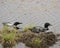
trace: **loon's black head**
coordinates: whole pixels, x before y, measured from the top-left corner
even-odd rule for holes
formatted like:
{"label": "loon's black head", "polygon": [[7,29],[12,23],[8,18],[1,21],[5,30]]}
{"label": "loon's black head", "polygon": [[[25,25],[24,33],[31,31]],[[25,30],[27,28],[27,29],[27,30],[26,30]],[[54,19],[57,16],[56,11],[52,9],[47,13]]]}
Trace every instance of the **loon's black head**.
{"label": "loon's black head", "polygon": [[18,26],[16,25],[23,24],[19,22],[16,22],[12,25]]}
{"label": "loon's black head", "polygon": [[[48,28],[48,26],[53,26],[49,23],[45,23],[44,26],[45,28]],[[47,30],[48,30],[49,29],[47,29]]]}

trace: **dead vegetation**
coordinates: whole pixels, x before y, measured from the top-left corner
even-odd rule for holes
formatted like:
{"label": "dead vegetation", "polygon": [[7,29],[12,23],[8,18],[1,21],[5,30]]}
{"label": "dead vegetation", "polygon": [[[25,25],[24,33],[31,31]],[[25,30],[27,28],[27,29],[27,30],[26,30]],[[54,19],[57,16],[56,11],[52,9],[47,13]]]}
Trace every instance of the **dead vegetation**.
{"label": "dead vegetation", "polygon": [[26,31],[28,32],[18,33],[20,34],[16,36],[19,38],[15,40],[18,42],[22,42],[27,46],[31,47],[32,48],[49,48],[49,46],[51,46],[55,44],[57,40],[56,36],[52,33],[54,32],[49,32],[45,33],[47,32],[34,33],[30,31]]}
{"label": "dead vegetation", "polygon": [[[56,43],[57,39],[56,35],[52,32],[45,32],[35,33],[28,30],[25,32],[18,32],[18,31],[14,29],[10,30],[6,28],[2,30],[0,34],[0,42],[3,46],[4,47],[11,47],[11,48],[17,43],[21,42],[25,44],[27,46],[33,48],[48,48]],[[57,36],[59,36],[58,34]]]}

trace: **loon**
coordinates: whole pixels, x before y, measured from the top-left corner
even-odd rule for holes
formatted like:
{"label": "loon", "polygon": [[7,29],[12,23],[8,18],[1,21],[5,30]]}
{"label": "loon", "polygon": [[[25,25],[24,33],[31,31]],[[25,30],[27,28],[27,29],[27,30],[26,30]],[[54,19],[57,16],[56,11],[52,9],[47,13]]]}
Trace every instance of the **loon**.
{"label": "loon", "polygon": [[20,29],[20,28],[16,26],[23,23],[17,22],[12,23],[8,22],[5,22],[1,24],[6,25],[9,27],[14,27],[16,29]]}
{"label": "loon", "polygon": [[29,30],[33,32],[39,33],[40,32],[45,32],[49,30],[49,28],[47,27],[52,26],[50,23],[46,23],[45,22],[44,27],[39,26],[35,26],[30,29]]}

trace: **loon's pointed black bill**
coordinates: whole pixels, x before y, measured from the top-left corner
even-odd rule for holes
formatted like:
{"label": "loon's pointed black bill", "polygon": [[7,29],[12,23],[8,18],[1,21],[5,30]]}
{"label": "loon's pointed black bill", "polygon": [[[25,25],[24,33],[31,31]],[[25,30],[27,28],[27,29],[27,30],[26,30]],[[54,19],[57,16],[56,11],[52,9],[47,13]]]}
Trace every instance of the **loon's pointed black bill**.
{"label": "loon's pointed black bill", "polygon": [[52,24],[49,24],[49,26],[52,26]]}
{"label": "loon's pointed black bill", "polygon": [[51,26],[53,25],[49,23],[49,26]]}
{"label": "loon's pointed black bill", "polygon": [[21,22],[20,24],[22,24]]}

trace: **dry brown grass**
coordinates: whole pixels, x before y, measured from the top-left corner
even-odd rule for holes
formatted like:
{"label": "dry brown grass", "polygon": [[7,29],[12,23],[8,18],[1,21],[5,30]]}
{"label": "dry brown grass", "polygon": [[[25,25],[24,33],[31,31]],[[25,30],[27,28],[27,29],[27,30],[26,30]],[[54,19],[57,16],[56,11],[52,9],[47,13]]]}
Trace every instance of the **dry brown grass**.
{"label": "dry brown grass", "polygon": [[32,48],[50,48],[48,47],[54,45],[57,39],[55,35],[54,36],[53,32],[49,32],[45,33],[47,32],[34,33],[30,31],[25,32],[21,33],[23,32],[19,33],[16,33],[19,35],[15,36],[19,38],[15,40],[18,42],[22,42],[26,44],[26,46],[28,46]]}
{"label": "dry brown grass", "polygon": [[[48,32],[46,33],[46,32],[35,33],[28,30],[28,31],[25,32],[17,32],[15,30],[11,30],[11,32],[9,32],[10,36],[7,34],[7,36],[5,36],[3,35],[3,37],[2,37],[2,35],[0,35],[0,40],[3,41],[3,44],[2,45],[5,47],[5,46],[10,46],[11,47],[14,46],[16,43],[23,42],[27,46],[31,47],[31,48],[49,48],[49,46],[51,46],[54,45],[56,43],[56,40],[57,40],[56,35],[53,32]],[[13,34],[15,34],[15,36],[13,37]],[[1,40],[2,38],[4,38],[4,40]],[[5,30],[4,31],[8,32],[8,30],[7,31]],[[13,37],[13,40],[12,40],[12,37]],[[7,38],[8,35],[9,37]],[[1,32],[0,34],[2,34]],[[11,35],[10,33],[12,33]],[[3,32],[3,33],[5,33]],[[7,43],[7,42],[9,42]],[[12,35],[12,36],[11,36]],[[8,45],[7,45],[8,44]]]}

